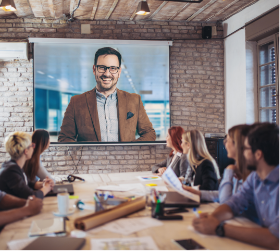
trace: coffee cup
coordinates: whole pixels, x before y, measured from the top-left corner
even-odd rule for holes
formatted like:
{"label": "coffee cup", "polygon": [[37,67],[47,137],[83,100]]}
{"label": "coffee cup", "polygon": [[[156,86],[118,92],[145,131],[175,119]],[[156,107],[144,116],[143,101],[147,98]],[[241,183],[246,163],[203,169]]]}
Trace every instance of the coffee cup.
{"label": "coffee cup", "polygon": [[58,210],[61,215],[66,215],[68,213],[69,209],[69,194],[67,188],[58,188],[57,191],[58,192],[57,194]]}

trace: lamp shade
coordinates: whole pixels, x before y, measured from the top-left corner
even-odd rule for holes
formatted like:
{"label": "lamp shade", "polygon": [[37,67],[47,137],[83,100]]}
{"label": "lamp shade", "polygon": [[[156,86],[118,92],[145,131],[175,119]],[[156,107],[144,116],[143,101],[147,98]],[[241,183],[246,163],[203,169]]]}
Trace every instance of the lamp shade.
{"label": "lamp shade", "polygon": [[1,5],[0,3],[0,8],[1,8],[5,11],[16,11],[16,8],[13,0],[2,0]]}
{"label": "lamp shade", "polygon": [[148,8],[148,3],[145,1],[140,1],[137,8],[136,13],[136,14],[141,15],[146,15],[150,13],[149,6]]}

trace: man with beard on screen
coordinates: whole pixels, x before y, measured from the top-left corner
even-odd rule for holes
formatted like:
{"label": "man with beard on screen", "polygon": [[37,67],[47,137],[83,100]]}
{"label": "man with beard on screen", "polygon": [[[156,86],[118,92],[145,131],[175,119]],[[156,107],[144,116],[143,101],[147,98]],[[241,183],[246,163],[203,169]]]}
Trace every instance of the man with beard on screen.
{"label": "man with beard on screen", "polygon": [[[121,73],[121,54],[115,49],[109,47],[105,47],[98,50],[95,55],[93,69],[96,81],[96,87],[85,93],[78,95],[72,97],[68,106],[65,112],[64,117],[58,139],[59,142],[92,141],[112,142],[125,141],[154,141],[156,137],[155,131],[145,111],[140,95],[123,91],[116,88],[117,83]],[[136,130],[140,137],[136,140]]]}
{"label": "man with beard on screen", "polygon": [[[257,246],[261,246],[267,249],[279,249],[279,127],[275,124],[263,123],[258,125],[250,131],[246,139],[245,139],[243,152],[248,168],[253,171],[247,178],[237,193],[233,195],[230,199],[220,206],[211,214],[200,214],[200,217],[193,220],[193,225],[196,230],[203,234],[216,235],[223,237],[227,237],[252,244]],[[228,224],[225,221],[234,217],[240,214],[248,208],[250,204],[254,207],[258,216],[258,223],[262,227],[248,227],[236,226]]]}

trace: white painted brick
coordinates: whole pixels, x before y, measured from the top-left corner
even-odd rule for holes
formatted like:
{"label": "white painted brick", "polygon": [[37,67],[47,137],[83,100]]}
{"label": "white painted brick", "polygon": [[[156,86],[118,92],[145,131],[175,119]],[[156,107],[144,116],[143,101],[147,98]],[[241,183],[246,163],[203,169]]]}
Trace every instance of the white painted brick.
{"label": "white painted brick", "polygon": [[[170,55],[170,83],[171,109],[171,125],[184,125],[184,129],[198,128],[203,132],[224,132],[224,96],[223,57],[223,40],[174,40]],[[33,120],[33,59],[29,60],[14,60],[3,63],[0,69],[0,140],[11,131],[19,130],[32,132]],[[166,158],[171,150],[163,144],[155,146],[84,146],[81,154],[81,147],[68,147],[76,163],[83,154],[82,158],[78,167],[79,173],[103,173],[151,170],[152,165]],[[201,23],[193,22],[138,21],[127,22],[121,21],[82,21],[88,23],[94,24],[96,31],[100,27],[107,25],[105,31],[111,33],[111,30],[116,30],[115,24],[120,32],[115,34],[120,39],[128,39],[130,35],[127,30],[145,29],[150,32],[139,31],[137,39],[142,37],[154,39],[155,33],[159,34],[162,39],[163,29],[175,32],[164,33],[173,38],[193,38],[201,35],[196,33],[201,31]],[[42,159],[50,171],[57,174],[66,174],[74,170],[74,164],[66,148],[50,147],[52,152],[44,151]],[[17,24],[25,25],[35,21],[39,25],[50,25],[55,24],[62,25],[51,19],[46,20],[41,18],[31,19],[16,18],[18,19],[7,19],[11,27],[21,28]],[[64,28],[58,27],[49,31],[54,31],[48,34],[48,37],[60,37],[58,32]],[[75,34],[70,34],[72,38],[82,38],[78,28]],[[99,35],[95,38],[101,39],[112,35]],[[189,33],[175,34],[183,31],[192,31]],[[203,115],[207,114],[209,121],[200,119],[207,119]],[[2,145],[1,151],[6,154]],[[25,36],[22,31],[21,36]]]}

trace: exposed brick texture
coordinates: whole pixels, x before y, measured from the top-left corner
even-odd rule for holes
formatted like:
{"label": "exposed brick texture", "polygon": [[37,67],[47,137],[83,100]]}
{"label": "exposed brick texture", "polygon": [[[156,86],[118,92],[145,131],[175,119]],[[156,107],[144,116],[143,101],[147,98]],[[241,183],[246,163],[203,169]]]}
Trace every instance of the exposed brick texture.
{"label": "exposed brick texture", "polygon": [[[201,40],[201,33],[202,27],[206,23],[162,21],[78,21],[68,24],[63,21],[40,18],[18,18],[16,19],[0,19],[0,42],[15,41],[22,41],[28,37],[76,38],[97,39],[153,39],[174,40],[173,45],[170,49],[170,99],[171,125],[181,125],[185,130],[192,129],[198,129],[204,132],[224,132],[224,78],[223,71],[224,57],[223,40],[218,38],[222,38],[222,27],[218,27],[218,35],[210,40]],[[79,160],[78,169],[79,173],[100,173],[150,170],[152,165],[165,159],[170,150],[163,145],[151,146],[139,146],[101,146],[67,147],[51,147],[42,156],[42,161],[49,171],[55,174],[63,174],[70,173],[74,170],[75,166],[70,155],[74,158],[76,164]],[[29,132],[33,132],[33,59],[28,60],[0,61],[0,163],[10,158],[5,151],[3,142],[6,135],[17,130]],[[82,23],[91,24],[91,34],[80,34]]]}

